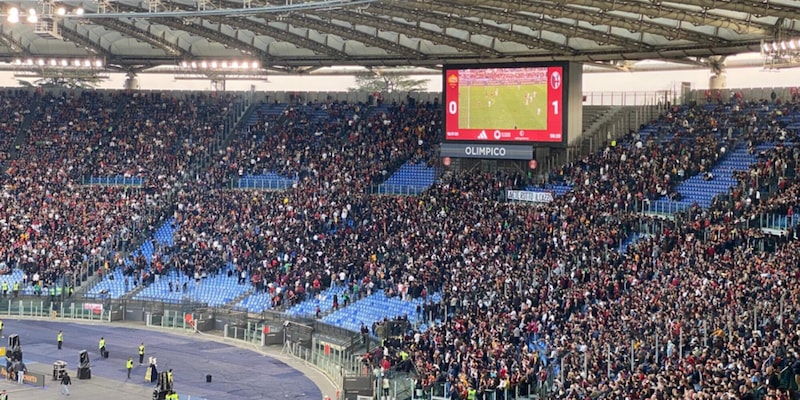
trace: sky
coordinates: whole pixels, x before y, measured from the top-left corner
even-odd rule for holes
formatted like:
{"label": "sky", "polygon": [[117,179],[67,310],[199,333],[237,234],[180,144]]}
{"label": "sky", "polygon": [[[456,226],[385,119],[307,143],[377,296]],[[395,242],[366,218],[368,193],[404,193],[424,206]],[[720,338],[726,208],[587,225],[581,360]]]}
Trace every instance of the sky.
{"label": "sky", "polygon": [[[710,73],[707,69],[682,69],[684,70],[633,72],[597,72],[585,73],[583,79],[583,92],[652,92],[679,89],[681,82],[690,82],[693,89],[708,89]],[[288,76],[278,75],[270,76],[266,80],[226,81],[227,91],[248,91],[252,87],[257,91],[297,91],[328,92],[345,91],[356,85],[352,76]],[[800,68],[771,71],[760,68],[727,68],[727,88],[776,87],[785,87],[800,84]],[[143,74],[138,77],[140,90],[212,90],[211,82],[207,80],[197,80],[177,79],[171,74]],[[97,87],[107,89],[123,89],[126,77],[124,74],[112,74]],[[441,92],[442,84],[441,75],[437,73],[429,76],[416,76],[415,79],[429,79],[427,91]],[[2,71],[0,75],[0,86],[19,86],[18,79],[14,77],[12,72]]]}

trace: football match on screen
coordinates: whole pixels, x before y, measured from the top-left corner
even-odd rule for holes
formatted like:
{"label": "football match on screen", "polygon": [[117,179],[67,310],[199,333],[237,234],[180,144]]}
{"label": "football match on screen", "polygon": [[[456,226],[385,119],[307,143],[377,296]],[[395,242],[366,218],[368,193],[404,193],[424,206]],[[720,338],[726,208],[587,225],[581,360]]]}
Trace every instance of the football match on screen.
{"label": "football match on screen", "polygon": [[492,68],[488,69],[465,69],[459,71],[459,102],[461,110],[459,114],[459,129],[508,129],[541,130],[547,129],[547,68],[517,68],[513,69]]}

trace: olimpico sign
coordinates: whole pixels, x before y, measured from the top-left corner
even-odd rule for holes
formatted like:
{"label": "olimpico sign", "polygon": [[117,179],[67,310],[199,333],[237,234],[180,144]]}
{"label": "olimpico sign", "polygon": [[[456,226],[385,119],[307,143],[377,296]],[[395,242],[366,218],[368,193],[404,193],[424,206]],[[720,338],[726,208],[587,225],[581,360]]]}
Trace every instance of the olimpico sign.
{"label": "olimpico sign", "polygon": [[529,160],[533,159],[533,146],[529,145],[481,144],[443,143],[440,147],[441,157],[472,158]]}
{"label": "olimpico sign", "polygon": [[502,146],[491,146],[478,145],[474,146],[468,146],[464,149],[465,155],[470,156],[481,157],[485,157],[504,158],[507,153],[507,149]]}

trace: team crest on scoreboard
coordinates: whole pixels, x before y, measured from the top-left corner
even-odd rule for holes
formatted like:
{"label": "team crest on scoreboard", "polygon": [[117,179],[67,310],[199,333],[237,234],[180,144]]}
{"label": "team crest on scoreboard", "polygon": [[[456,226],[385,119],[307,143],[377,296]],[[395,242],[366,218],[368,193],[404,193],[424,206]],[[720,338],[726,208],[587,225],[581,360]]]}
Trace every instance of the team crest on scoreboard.
{"label": "team crest on scoreboard", "polygon": [[457,74],[452,74],[448,76],[447,80],[448,84],[451,88],[455,88],[458,85],[459,79]]}
{"label": "team crest on scoreboard", "polygon": [[550,84],[553,89],[559,89],[561,85],[562,81],[562,78],[560,72],[556,71],[555,71],[551,74],[550,79]]}

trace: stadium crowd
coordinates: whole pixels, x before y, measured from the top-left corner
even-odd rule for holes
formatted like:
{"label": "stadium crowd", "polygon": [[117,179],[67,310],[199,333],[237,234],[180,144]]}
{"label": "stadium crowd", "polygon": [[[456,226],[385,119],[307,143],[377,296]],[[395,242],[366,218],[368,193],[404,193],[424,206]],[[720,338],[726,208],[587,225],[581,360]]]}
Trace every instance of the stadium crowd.
{"label": "stadium crowd", "polygon": [[9,156],[9,152],[13,150],[14,142],[21,125],[29,111],[26,105],[33,95],[26,91],[9,91],[3,93],[0,97],[0,128],[0,165],[4,165]]}
{"label": "stadium crowd", "polygon": [[[732,219],[711,219],[695,208],[698,219],[689,223],[661,221],[639,215],[639,203],[669,195],[680,180],[708,171],[737,142],[757,136],[762,143],[775,140],[776,113],[762,112],[765,104],[740,102],[734,108],[676,107],[656,122],[666,127],[654,137],[628,136],[623,142],[561,168],[554,177],[572,185],[573,190],[549,204],[536,206],[502,201],[504,190],[524,188],[529,178],[518,174],[449,173],[419,197],[369,196],[364,190],[411,157],[427,163],[442,127],[438,104],[397,104],[374,113],[362,105],[331,103],[290,105],[280,117],[258,122],[232,141],[204,173],[182,175],[203,151],[217,148],[218,118],[233,100],[198,97],[187,101],[155,95],[46,96],[22,152],[31,156],[11,160],[3,178],[3,254],[18,267],[27,261],[52,274],[68,269],[95,253],[107,258],[105,242],[132,220],[158,214],[151,210],[171,209],[177,228],[173,248],[158,248],[152,265],[136,262],[137,274],[175,268],[192,277],[196,273],[244,273],[257,289],[272,293],[275,307],[298,302],[330,285],[352,285],[360,295],[382,290],[391,296],[422,297],[441,291],[444,305],[438,320],[427,320],[426,330],[407,333],[387,354],[409,354],[423,388],[448,381],[451,398],[466,398],[471,389],[479,399],[547,384],[556,398],[778,398],[777,389],[792,386],[775,378],[788,368],[800,376],[800,339],[793,314],[800,306],[795,270],[800,264],[797,239],[791,234],[779,238],[774,251],[761,250],[766,237],[758,229],[736,225]],[[228,189],[228,178],[269,171],[298,178],[298,183],[287,191],[266,193]],[[143,175],[153,191],[78,186],[77,177],[95,173]],[[748,218],[756,212],[788,213],[796,207],[797,186],[786,173],[784,186],[759,209],[744,210],[738,218]],[[764,165],[754,167],[757,174],[772,174],[776,159],[788,165],[798,154],[793,146],[764,153]],[[652,233],[620,252],[626,239],[645,224]],[[134,236],[153,228],[150,220]],[[174,187],[175,197],[164,195]]]}
{"label": "stadium crowd", "polygon": [[[333,282],[344,284],[374,268],[363,265],[359,258],[366,254],[374,254],[380,240],[369,219],[373,208],[381,209],[391,205],[375,205],[365,192],[369,184],[409,158],[427,162],[431,154],[428,150],[441,124],[437,105],[432,103],[389,105],[380,112],[362,117],[361,105],[332,102],[289,106],[279,119],[264,114],[243,134],[232,141],[221,161],[216,163],[199,179],[180,189],[177,196],[176,225],[178,229],[174,247],[157,249],[155,259],[156,273],[171,265],[184,273],[184,278],[220,273],[244,274],[259,291],[270,291],[275,305],[296,303]],[[298,184],[284,192],[263,194],[229,189],[229,178],[275,170],[284,175],[299,177]],[[355,294],[391,286],[402,277],[391,271],[380,271],[379,275],[358,280],[361,285]],[[139,277],[148,274],[149,265],[139,262],[131,273]],[[316,110],[324,110],[327,120],[313,117]]]}
{"label": "stadium crowd", "polygon": [[425,158],[430,153],[424,153],[422,149],[431,149],[441,128],[440,106],[434,103],[424,104],[389,104],[378,112],[372,112],[362,104],[332,102],[300,104],[288,107],[280,120],[270,123],[262,118],[244,134],[234,140],[229,151],[234,152],[227,161],[228,175],[241,175],[274,172],[287,177],[309,178],[318,184],[329,185],[339,183],[360,191],[387,178],[386,174],[411,157]]}
{"label": "stadium crowd", "polygon": [[[238,269],[245,268],[259,288],[276,292],[275,304],[296,302],[331,282],[357,284],[362,290],[383,289],[391,295],[419,295],[443,288],[446,317],[442,324],[406,338],[398,352],[408,352],[423,376],[423,387],[445,380],[452,384],[454,398],[474,387],[481,396],[553,379],[554,369],[545,367],[563,359],[564,379],[554,385],[566,397],[626,396],[636,398],[707,392],[709,397],[753,391],[755,371],[730,362],[741,358],[736,346],[752,344],[752,331],[744,332],[750,322],[737,316],[748,314],[753,297],[732,296],[748,280],[731,274],[732,267],[759,254],[767,265],[794,251],[794,247],[782,248],[770,258],[751,246],[742,247],[757,231],[737,231],[734,226],[703,224],[671,225],[633,247],[624,257],[616,251],[624,239],[642,223],[635,203],[664,196],[680,179],[708,170],[742,132],[747,132],[751,119],[724,120],[720,109],[692,108],[668,130],[674,138],[630,138],[629,144],[612,147],[563,169],[559,175],[574,186],[572,192],[543,208],[499,202],[504,189],[523,187],[525,177],[488,174],[444,176],[442,182],[414,200],[359,195],[335,185],[320,188],[302,183],[287,192],[262,196],[238,192],[221,193],[225,201],[203,190],[182,203],[187,215],[192,215],[196,223],[181,217],[179,239],[198,238],[200,242],[183,247],[223,250]],[[724,379],[725,385],[691,381],[700,359],[709,378]],[[331,177],[346,176],[354,164],[333,162]],[[527,345],[533,337],[542,338],[548,349],[544,356]],[[719,313],[732,316],[730,325],[698,326],[698,314],[707,325],[720,321]],[[778,275],[760,264],[748,272],[768,274],[764,286]],[[584,353],[592,356],[592,369],[581,372],[580,357]],[[634,371],[627,370],[629,349],[635,353]],[[748,383],[731,383],[731,376],[741,374]],[[734,332],[736,340],[721,338],[719,332]],[[717,350],[707,344],[715,340],[726,344]],[[717,299],[714,305],[701,305],[699,299]],[[655,362],[655,347],[662,352],[661,360]],[[701,240],[700,231],[714,232]],[[762,106],[742,104],[745,110]],[[773,371],[787,366],[785,359]],[[725,135],[729,126],[737,133]],[[706,346],[697,345],[702,336]],[[610,363],[600,355],[610,355]]]}
{"label": "stadium crowd", "polygon": [[[19,157],[5,161],[0,196],[3,206],[0,213],[0,250],[3,254],[2,269],[9,272],[18,267],[29,277],[40,276],[40,288],[71,284],[107,263],[118,264],[125,255],[114,250],[128,250],[152,230],[161,210],[172,205],[167,193],[181,170],[180,165],[190,162],[184,154],[200,154],[208,148],[207,133],[225,117],[221,109],[232,99],[189,98],[187,102],[178,98],[160,95],[139,96],[122,93],[85,91],[80,93],[54,92],[23,94],[13,91],[3,91],[4,104],[25,100],[24,107],[31,112],[10,112],[22,121],[12,119],[18,128],[12,140],[19,142]],[[148,188],[81,185],[82,178],[105,173],[143,177]],[[128,146],[122,144],[129,132],[146,125],[158,126],[162,131],[148,131],[147,135],[138,137]],[[157,151],[152,146],[170,136],[171,131],[178,147],[170,145]],[[165,109],[164,113],[152,112],[155,100]],[[154,178],[171,181],[162,185],[150,181]],[[187,118],[173,118],[176,114]]]}
{"label": "stadium crowd", "polygon": [[70,179],[78,180],[94,176],[118,176],[142,178],[148,187],[168,187],[183,177],[188,166],[197,162],[197,158],[215,152],[226,120],[233,111],[235,99],[231,96],[223,95],[190,94],[175,96],[160,93],[108,92],[84,91],[78,94],[65,92],[45,94],[34,111],[28,131],[29,140],[24,151],[27,156],[36,156],[41,163],[72,162],[63,166]]}

